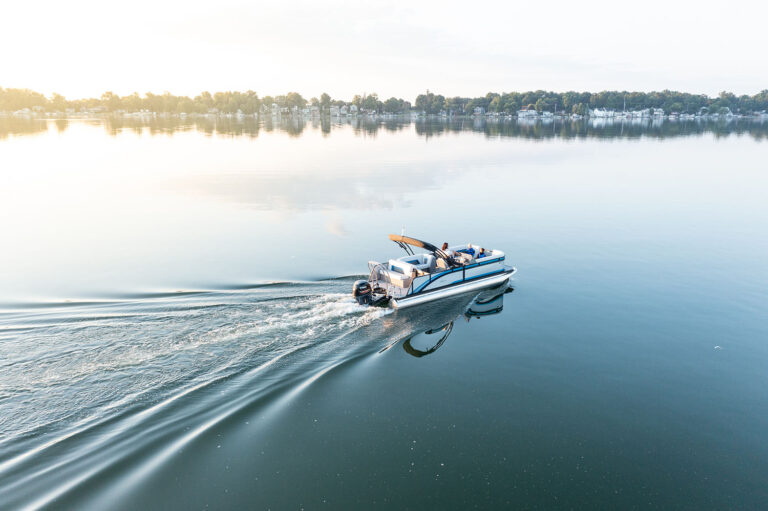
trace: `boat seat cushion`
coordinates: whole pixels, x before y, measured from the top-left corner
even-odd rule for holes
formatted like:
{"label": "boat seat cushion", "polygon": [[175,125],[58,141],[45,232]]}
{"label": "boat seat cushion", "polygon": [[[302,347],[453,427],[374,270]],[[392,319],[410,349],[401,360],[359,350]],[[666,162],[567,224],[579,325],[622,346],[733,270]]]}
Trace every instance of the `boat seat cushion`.
{"label": "boat seat cushion", "polygon": [[410,285],[412,280],[410,276],[407,276],[394,273],[390,273],[390,283],[398,287],[404,288],[408,288]]}
{"label": "boat seat cushion", "polygon": [[390,260],[389,265],[389,270],[406,275],[410,275],[415,270],[423,272],[429,272],[435,258],[432,254],[418,254],[417,255],[399,259]]}
{"label": "boat seat cushion", "polygon": [[464,264],[470,264],[473,260],[474,259],[471,255],[464,253],[460,252],[456,252],[456,257]]}

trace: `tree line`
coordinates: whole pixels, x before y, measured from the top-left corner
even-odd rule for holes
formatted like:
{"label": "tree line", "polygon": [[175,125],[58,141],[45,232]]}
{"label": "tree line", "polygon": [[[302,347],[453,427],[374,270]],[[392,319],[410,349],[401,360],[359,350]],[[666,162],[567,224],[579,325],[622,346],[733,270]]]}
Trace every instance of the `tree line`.
{"label": "tree line", "polygon": [[375,113],[409,113],[412,109],[429,114],[471,115],[476,112],[492,112],[502,114],[512,114],[523,109],[534,109],[538,112],[560,112],[586,114],[590,109],[603,108],[613,110],[637,110],[662,108],[666,112],[697,113],[704,109],[711,113],[750,113],[768,110],[768,89],[751,96],[722,92],[716,97],[665,90],[658,92],[603,91],[598,93],[537,91],[498,93],[489,93],[481,97],[447,97],[427,91],[417,96],[413,105],[404,99],[392,97],[382,101],[376,93],[356,95],[349,101],[334,99],[326,93],[308,100],[296,92],[275,96],[260,96],[252,90],[244,92],[231,91],[210,93],[206,91],[194,97],[150,93],[121,96],[109,91],[96,98],[70,100],[56,93],[48,97],[30,89],[0,88],[0,111],[15,111],[27,108],[49,112],[64,112],[70,109],[77,111],[96,109],[111,112],[132,112],[147,111],[161,113],[237,113],[250,114],[273,111],[294,111],[308,106],[326,114],[334,107],[355,107],[360,111]]}
{"label": "tree line", "polygon": [[405,113],[411,110],[411,104],[405,100],[393,97],[381,102],[376,93],[356,95],[351,101],[336,100],[326,93],[308,100],[296,92],[290,92],[284,95],[259,97],[257,93],[251,90],[244,92],[231,91],[211,93],[206,91],[194,97],[178,96],[169,93],[157,94],[147,92],[142,96],[137,93],[124,96],[120,96],[110,91],[104,93],[98,98],[92,98],[69,100],[63,96],[55,93],[49,97],[28,89],[0,88],[0,111],[17,111],[25,108],[42,110],[48,112],[64,112],[69,109],[77,111],[98,109],[111,112],[133,112],[146,111],[162,113],[207,113],[211,112],[251,114],[270,111],[275,108],[291,111],[309,106],[328,113],[332,107],[356,106],[359,111],[398,113]]}
{"label": "tree line", "polygon": [[729,110],[734,113],[750,113],[768,110],[768,89],[752,96],[746,95],[739,96],[725,91],[714,97],[667,90],[655,92],[604,91],[596,93],[571,91],[562,93],[540,90],[527,92],[489,93],[482,97],[446,97],[429,92],[418,96],[415,102],[416,108],[429,114],[436,114],[441,112],[470,115],[478,108],[485,112],[504,113],[511,114],[523,109],[552,112],[587,114],[590,109],[629,110],[662,109],[666,112],[691,113],[698,113],[703,109],[710,113],[723,113]]}

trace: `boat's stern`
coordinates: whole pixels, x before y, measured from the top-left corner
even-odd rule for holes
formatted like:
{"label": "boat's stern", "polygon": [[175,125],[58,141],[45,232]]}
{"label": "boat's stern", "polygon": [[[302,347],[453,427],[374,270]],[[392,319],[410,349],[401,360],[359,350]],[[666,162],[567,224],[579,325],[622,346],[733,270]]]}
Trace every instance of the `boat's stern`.
{"label": "boat's stern", "polygon": [[375,292],[370,282],[366,280],[359,280],[354,282],[352,295],[358,303],[358,304],[366,306],[383,306],[388,304],[389,300],[389,296],[380,293],[380,291]]}
{"label": "boat's stern", "polygon": [[370,283],[366,280],[356,280],[353,285],[353,290],[352,292],[353,296],[360,305],[370,305],[373,301],[373,289]]}

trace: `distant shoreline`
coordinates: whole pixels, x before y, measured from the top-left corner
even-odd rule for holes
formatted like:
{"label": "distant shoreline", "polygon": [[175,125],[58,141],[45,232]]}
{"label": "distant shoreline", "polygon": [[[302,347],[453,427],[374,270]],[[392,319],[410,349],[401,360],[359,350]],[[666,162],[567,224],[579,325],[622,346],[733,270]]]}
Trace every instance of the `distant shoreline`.
{"label": "distant shoreline", "polygon": [[0,111],[0,117],[8,118],[47,119],[55,120],[60,119],[119,118],[145,120],[154,119],[203,119],[270,120],[278,122],[283,119],[318,120],[342,120],[361,119],[377,121],[395,120],[402,121],[435,120],[472,120],[534,122],[593,120],[610,122],[631,121],[648,121],[677,120],[686,121],[732,119],[768,120],[768,112],[756,112],[748,114],[735,114],[731,112],[694,114],[631,112],[602,110],[585,114],[555,114],[551,112],[533,112],[510,114],[490,112],[481,114],[426,114],[419,112],[412,112],[405,114],[377,113],[356,113],[336,114],[298,111],[294,112],[270,114],[252,114],[219,112],[211,113],[178,113],[145,111],[133,112],[107,112],[101,109],[83,109],[79,111],[59,112],[49,112],[24,109],[17,111]]}
{"label": "distant shoreline", "polygon": [[260,96],[254,91],[203,92],[193,98],[165,93],[161,95],[151,93],[122,96],[107,91],[98,98],[70,100],[56,93],[49,97],[28,89],[5,89],[0,86],[0,112],[12,115],[68,116],[105,114],[122,115],[175,115],[182,116],[231,115],[242,117],[264,118],[268,116],[301,118],[324,117],[337,118],[363,116],[382,118],[406,117],[411,119],[420,117],[459,118],[484,117],[488,118],[547,119],[555,117],[584,118],[695,118],[721,116],[761,117],[768,114],[768,89],[751,96],[722,92],[716,97],[667,90],[656,92],[601,91],[597,92],[555,92],[542,90],[523,92],[490,93],[480,97],[447,97],[428,91],[417,96],[413,104],[401,98],[380,99],[376,93],[357,95],[349,101],[331,98],[327,93],[308,99],[295,92],[277,96]]}

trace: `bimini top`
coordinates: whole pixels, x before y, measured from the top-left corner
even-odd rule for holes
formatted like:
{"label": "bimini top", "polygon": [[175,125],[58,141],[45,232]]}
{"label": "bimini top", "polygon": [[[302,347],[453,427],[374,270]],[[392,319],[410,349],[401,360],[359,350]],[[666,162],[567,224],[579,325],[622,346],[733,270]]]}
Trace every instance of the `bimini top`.
{"label": "bimini top", "polygon": [[416,247],[423,248],[430,251],[435,251],[439,249],[430,243],[413,238],[401,235],[389,234],[389,239],[399,244],[411,245]]}
{"label": "bimini top", "polygon": [[413,250],[409,247],[412,246],[425,249],[434,253],[439,257],[447,259],[446,254],[436,246],[424,241],[402,235],[390,234],[389,239],[395,242],[409,254],[413,256]]}

